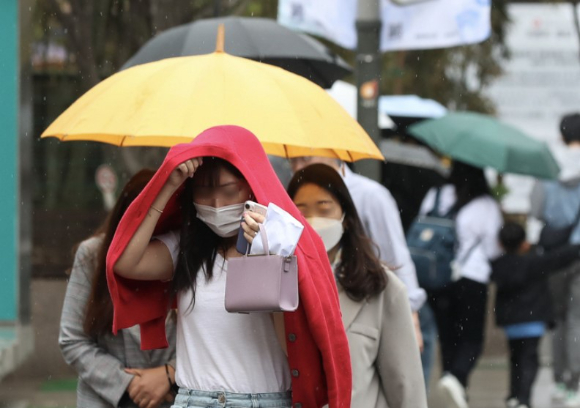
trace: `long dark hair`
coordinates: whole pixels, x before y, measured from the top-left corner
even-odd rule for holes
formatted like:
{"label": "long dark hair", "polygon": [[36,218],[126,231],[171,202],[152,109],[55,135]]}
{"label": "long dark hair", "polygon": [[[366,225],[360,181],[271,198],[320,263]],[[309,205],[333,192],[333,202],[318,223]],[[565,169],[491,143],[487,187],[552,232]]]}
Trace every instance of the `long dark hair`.
{"label": "long dark hair", "polygon": [[180,250],[175,275],[172,281],[173,296],[183,290],[192,289],[192,308],[195,304],[196,285],[198,272],[202,268],[207,280],[212,279],[214,265],[218,251],[226,252],[228,248],[235,243],[236,237],[223,238],[214,233],[206,224],[197,218],[197,213],[193,204],[194,181],[201,179],[204,181],[204,185],[213,186],[219,185],[219,173],[222,168],[241,180],[245,180],[240,171],[230,163],[222,159],[213,157],[206,157],[192,179],[186,180],[183,192],[181,196],[181,207],[182,219],[180,235]]}
{"label": "long dark hair", "polygon": [[336,273],[338,281],[352,300],[359,301],[381,293],[385,288],[388,280],[382,265],[375,253],[372,241],[367,237],[349,192],[343,180],[336,170],[324,164],[313,164],[295,173],[287,189],[289,195],[293,199],[301,187],[307,184],[314,184],[327,191],[338,201],[344,214],[345,230],[340,242],[342,250],[342,257],[341,262]]}
{"label": "long dark hair", "polygon": [[111,333],[113,316],[113,307],[107,284],[106,275],[106,256],[118,225],[123,215],[129,206],[139,194],[155,174],[154,170],[148,169],[143,169],[134,175],[127,183],[123,189],[114,207],[103,224],[98,229],[93,236],[104,235],[103,240],[98,250],[97,256],[95,260],[95,271],[92,282],[90,295],[86,310],[84,324],[84,330],[87,335],[94,336]]}
{"label": "long dark hair", "polygon": [[449,183],[455,187],[457,200],[456,199],[455,210],[458,211],[474,199],[486,195],[492,195],[483,170],[468,164],[458,161],[454,161],[451,172],[449,176]]}

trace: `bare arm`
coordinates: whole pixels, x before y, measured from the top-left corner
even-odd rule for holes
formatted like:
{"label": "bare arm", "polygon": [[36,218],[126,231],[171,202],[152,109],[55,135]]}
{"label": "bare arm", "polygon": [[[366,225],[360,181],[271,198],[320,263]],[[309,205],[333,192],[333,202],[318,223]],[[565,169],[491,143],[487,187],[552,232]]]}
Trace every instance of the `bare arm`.
{"label": "bare arm", "polygon": [[141,280],[167,280],[172,278],[174,268],[170,252],[161,241],[150,241],[160,216],[159,210],[163,210],[171,197],[177,189],[188,177],[192,177],[197,169],[202,163],[201,158],[195,158],[180,164],[170,175],[166,183],[162,188],[148,212],[122,254],[114,266],[114,272],[123,277]]}

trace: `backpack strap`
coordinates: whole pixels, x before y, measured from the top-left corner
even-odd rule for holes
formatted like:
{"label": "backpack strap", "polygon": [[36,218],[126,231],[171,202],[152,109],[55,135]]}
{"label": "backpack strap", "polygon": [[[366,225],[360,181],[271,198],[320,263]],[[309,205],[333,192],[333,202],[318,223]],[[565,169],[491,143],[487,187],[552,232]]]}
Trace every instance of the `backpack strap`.
{"label": "backpack strap", "polygon": [[461,266],[470,258],[474,250],[482,243],[483,239],[481,236],[478,236],[476,241],[469,247],[467,251],[461,258],[462,259],[457,259],[457,263]]}
{"label": "backpack strap", "polygon": [[[440,208],[441,203],[442,187],[438,187],[436,190],[435,201],[433,207],[426,215],[428,216],[432,216],[453,219],[457,214],[457,210],[458,206],[456,202],[446,213],[441,213]],[[579,214],[580,216],[580,211]]]}
{"label": "backpack strap", "polygon": [[442,187],[438,187],[436,190],[435,195],[435,199],[434,204],[432,208],[427,214],[427,216],[440,216],[439,210],[441,195]]}

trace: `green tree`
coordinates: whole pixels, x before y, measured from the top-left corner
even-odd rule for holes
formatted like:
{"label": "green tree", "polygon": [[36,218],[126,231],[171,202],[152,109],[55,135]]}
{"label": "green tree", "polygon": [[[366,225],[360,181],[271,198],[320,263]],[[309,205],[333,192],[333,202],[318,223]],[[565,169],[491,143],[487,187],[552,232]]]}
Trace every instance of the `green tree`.
{"label": "green tree", "polygon": [[[40,64],[35,71],[35,75],[46,74],[52,79],[66,77],[65,83],[75,91],[67,98],[62,98],[65,91],[57,86],[47,88],[51,93],[43,94],[46,116],[41,126],[45,126],[78,97],[101,80],[117,71],[144,43],[156,34],[168,28],[202,18],[211,17],[217,12],[225,15],[244,13],[250,4],[251,0],[104,0],[100,1],[64,0],[37,0],[34,11],[35,31],[35,42],[39,44],[63,46],[67,52],[67,58],[61,65]],[[37,188],[47,208],[69,205],[81,208],[94,205],[99,198],[92,180],[92,173],[99,162],[109,162],[121,176],[121,183],[132,173],[144,165],[157,165],[166,149],[139,148],[121,149],[102,144],[77,142],[61,144],[43,140],[43,148],[36,150],[44,153],[37,159],[41,160],[38,183],[51,187],[47,189]]]}

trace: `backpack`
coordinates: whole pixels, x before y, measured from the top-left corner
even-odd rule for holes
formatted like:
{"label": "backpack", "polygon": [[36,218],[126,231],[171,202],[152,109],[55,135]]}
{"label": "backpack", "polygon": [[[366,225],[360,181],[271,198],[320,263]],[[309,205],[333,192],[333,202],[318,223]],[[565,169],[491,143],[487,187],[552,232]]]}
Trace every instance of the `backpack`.
{"label": "backpack", "polygon": [[407,234],[407,244],[413,261],[415,265],[419,286],[429,290],[441,289],[452,282],[452,262],[455,257],[457,243],[455,223],[456,209],[454,205],[446,214],[440,215],[439,210],[441,191],[439,187],[436,192],[434,207],[427,215],[420,215],[412,223]]}
{"label": "backpack", "polygon": [[565,227],[557,228],[547,224],[542,228],[538,242],[538,246],[542,248],[546,252],[554,250],[569,244],[570,239],[574,231],[577,227],[580,221],[580,207],[576,214],[574,221],[569,225]]}

